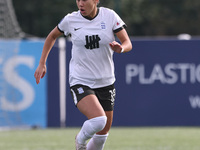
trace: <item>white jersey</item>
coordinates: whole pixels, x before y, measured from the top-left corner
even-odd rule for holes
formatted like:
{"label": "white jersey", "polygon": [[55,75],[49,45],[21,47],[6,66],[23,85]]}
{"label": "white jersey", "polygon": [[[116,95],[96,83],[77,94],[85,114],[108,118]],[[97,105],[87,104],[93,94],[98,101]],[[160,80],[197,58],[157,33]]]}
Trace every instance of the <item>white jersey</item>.
{"label": "white jersey", "polygon": [[100,7],[98,13],[96,17],[92,19],[88,19],[81,15],[80,11],[74,12],[65,16],[62,20],[58,25],[58,29],[66,35],[66,36],[71,35],[72,45],[72,57],[70,61],[69,78],[70,87],[77,84],[82,84],[90,87],[91,88],[97,88],[107,86],[113,84],[115,81],[114,69],[113,56],[113,50],[110,48],[109,43],[115,40],[114,32],[120,31],[126,25],[117,14],[112,10],[104,7]]}

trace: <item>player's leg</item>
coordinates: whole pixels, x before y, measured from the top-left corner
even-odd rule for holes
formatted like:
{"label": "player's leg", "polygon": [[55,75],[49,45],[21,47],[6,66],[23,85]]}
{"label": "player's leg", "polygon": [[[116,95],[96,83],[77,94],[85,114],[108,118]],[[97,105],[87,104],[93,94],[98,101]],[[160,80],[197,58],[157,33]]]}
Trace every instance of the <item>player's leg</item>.
{"label": "player's leg", "polygon": [[94,94],[89,94],[91,95],[88,95],[81,99],[77,105],[77,107],[81,113],[82,113],[89,119],[90,119],[101,116],[106,116],[106,115],[102,107],[97,98]]}
{"label": "player's leg", "polygon": [[83,85],[77,85],[70,87],[71,89],[71,93],[74,100],[76,106],[77,106],[81,113],[82,113],[89,119],[84,122],[82,127],[80,131],[77,135],[76,138],[76,149],[86,149],[86,141],[90,138],[97,132],[101,131],[105,126],[107,121],[107,118],[105,113],[103,109],[96,96],[94,91],[88,87]]}
{"label": "player's leg", "polygon": [[88,143],[87,146],[87,150],[103,150],[105,143],[109,134],[108,133],[111,127],[113,118],[113,111],[106,111],[107,121],[105,128],[101,131],[95,134],[94,135]]}
{"label": "player's leg", "polygon": [[113,117],[113,111],[105,111],[107,118],[107,122],[105,127],[103,127],[105,128],[96,134],[100,135],[103,135],[108,133],[112,125]]}
{"label": "player's leg", "polygon": [[97,98],[95,95],[89,95],[81,99],[77,105],[78,109],[89,119],[86,121],[85,121],[81,129],[76,138],[77,142],[80,144],[86,145],[86,141],[92,137],[95,133],[100,131],[105,127],[107,120],[107,118],[104,111]]}
{"label": "player's leg", "polygon": [[94,135],[88,143],[87,146],[87,150],[103,150],[106,140],[109,134],[108,133],[111,127],[113,119],[113,110],[115,98],[115,90],[114,85],[112,85],[102,88],[100,88],[95,90],[95,94],[96,94],[105,112],[107,117],[107,122],[105,128],[99,132]]}

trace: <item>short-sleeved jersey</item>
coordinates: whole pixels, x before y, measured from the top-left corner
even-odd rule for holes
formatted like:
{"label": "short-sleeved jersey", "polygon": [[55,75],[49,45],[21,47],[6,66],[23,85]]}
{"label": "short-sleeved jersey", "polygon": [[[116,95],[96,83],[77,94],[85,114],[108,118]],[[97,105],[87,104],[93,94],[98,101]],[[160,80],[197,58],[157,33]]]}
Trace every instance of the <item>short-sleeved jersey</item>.
{"label": "short-sleeved jersey", "polygon": [[113,50],[110,48],[109,43],[115,40],[114,32],[118,32],[125,27],[125,23],[121,19],[113,10],[107,8],[99,7],[97,16],[91,20],[86,18],[81,15],[80,11],[74,12],[66,15],[61,21],[58,25],[58,29],[66,35],[71,35],[72,45],[72,56],[70,61],[69,74],[69,79],[70,87],[77,84],[81,84],[89,86],[91,88],[97,88],[107,86],[113,84],[115,81],[114,69],[113,56]]}

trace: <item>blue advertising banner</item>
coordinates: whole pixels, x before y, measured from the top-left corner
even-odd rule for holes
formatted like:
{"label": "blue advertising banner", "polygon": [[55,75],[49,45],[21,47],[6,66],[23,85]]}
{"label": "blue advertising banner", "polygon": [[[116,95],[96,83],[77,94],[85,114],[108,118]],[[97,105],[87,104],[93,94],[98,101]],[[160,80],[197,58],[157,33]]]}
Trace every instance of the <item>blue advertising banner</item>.
{"label": "blue advertising banner", "polygon": [[200,126],[200,121],[199,117],[200,111],[200,62],[199,58],[200,52],[200,40],[192,41],[137,41],[133,42],[134,49],[132,52],[120,55],[115,55],[116,72],[117,80],[116,84],[117,90],[117,97],[115,111],[114,125],[124,126],[128,125],[133,126]]}
{"label": "blue advertising banner", "polygon": [[23,126],[21,125],[30,126],[34,126],[36,125],[42,127],[46,127],[46,82],[45,77],[38,86],[35,82],[34,74],[40,58],[43,45],[44,41],[42,40],[31,41],[21,40],[1,40],[0,43],[0,91],[1,89],[0,98],[0,127],[9,126]]}
{"label": "blue advertising banner", "polygon": [[[200,40],[158,40],[156,41],[133,41],[133,49],[131,52],[122,54],[114,54],[116,81],[115,85],[116,87],[116,96],[113,126],[200,126],[200,121],[199,117],[200,113],[200,62],[199,58],[200,54]],[[66,126],[80,126],[86,118],[78,110],[74,105],[70,92],[68,81],[68,72],[67,75],[67,80],[66,87],[67,85],[66,98]],[[71,42],[66,41],[67,49],[66,47],[67,67],[71,56]],[[59,85],[55,84],[51,91],[59,94]],[[56,54],[49,59],[49,63],[53,63],[53,61],[58,59]],[[55,101],[50,96],[49,101],[50,105],[52,101],[52,107],[60,104],[54,105]],[[55,112],[59,111],[59,107],[55,107],[57,108],[49,110],[49,112]],[[48,80],[48,84],[55,82],[52,78]],[[56,77],[60,76],[54,71],[51,75],[53,78],[53,74],[57,74]],[[53,124],[54,120],[50,118],[49,123]],[[59,114],[53,118],[60,118]],[[59,67],[54,66],[54,70]]]}

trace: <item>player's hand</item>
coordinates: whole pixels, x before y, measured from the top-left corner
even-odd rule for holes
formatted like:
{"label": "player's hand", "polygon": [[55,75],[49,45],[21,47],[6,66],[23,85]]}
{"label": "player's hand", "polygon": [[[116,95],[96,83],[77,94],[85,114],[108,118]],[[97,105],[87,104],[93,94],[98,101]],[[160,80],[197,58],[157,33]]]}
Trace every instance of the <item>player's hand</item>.
{"label": "player's hand", "polygon": [[40,79],[44,77],[46,73],[46,65],[39,64],[34,74],[35,80],[36,78],[36,83],[39,84],[40,83]]}
{"label": "player's hand", "polygon": [[123,46],[122,48],[121,44],[117,43],[119,42],[113,41],[114,42],[110,43],[109,44],[111,48],[114,52],[121,53]]}

